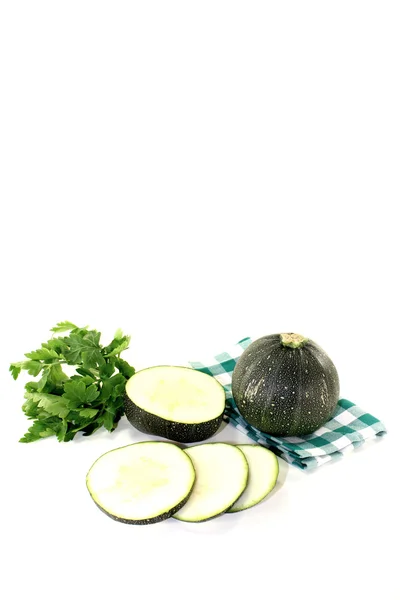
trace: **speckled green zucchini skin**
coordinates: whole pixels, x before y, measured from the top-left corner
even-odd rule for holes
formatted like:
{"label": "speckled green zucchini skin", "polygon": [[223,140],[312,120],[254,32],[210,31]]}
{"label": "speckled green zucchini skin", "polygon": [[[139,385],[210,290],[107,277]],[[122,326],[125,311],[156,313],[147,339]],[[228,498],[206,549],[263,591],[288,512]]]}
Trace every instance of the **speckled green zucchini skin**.
{"label": "speckled green zucchini skin", "polygon": [[332,416],[339,399],[339,377],[334,364],[324,351],[313,341],[305,339],[299,347],[291,347],[283,344],[281,334],[274,334],[257,339],[246,349],[237,362],[232,378],[232,393],[238,409],[246,421],[263,432],[278,436],[290,436],[303,435],[314,432]]}
{"label": "speckled green zucchini skin", "polygon": [[114,515],[105,510],[103,507],[94,500],[93,495],[92,498],[96,505],[101,511],[114,520],[124,524],[137,525],[145,525],[154,524],[165,520],[171,517],[185,505],[189,498],[191,493],[192,489],[191,489],[188,494],[179,504],[168,511],[162,514],[152,518],[141,520],[134,520],[124,519]]}
{"label": "speckled green zucchini skin", "polygon": [[163,437],[170,440],[183,443],[189,443],[202,441],[207,439],[216,434],[223,420],[223,413],[216,418],[203,423],[191,424],[181,423],[167,420],[157,415],[155,415],[139,407],[125,394],[124,401],[124,408],[127,418],[133,427],[144,433]]}

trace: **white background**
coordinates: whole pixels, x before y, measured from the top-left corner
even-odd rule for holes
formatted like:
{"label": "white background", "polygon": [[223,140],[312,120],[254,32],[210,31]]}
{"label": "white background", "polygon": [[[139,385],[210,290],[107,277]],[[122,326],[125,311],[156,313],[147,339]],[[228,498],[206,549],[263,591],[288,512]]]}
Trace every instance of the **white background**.
{"label": "white background", "polygon": [[[400,119],[400,11],[398,2],[338,0],[334,2],[112,1],[27,2],[2,0],[0,11],[1,292],[2,528],[4,598],[162,597],[189,598],[400,598],[397,569],[399,531],[396,446],[399,414],[399,222],[395,209],[399,199]],[[105,343],[119,326],[133,337],[125,357],[137,367],[163,363],[181,363],[217,352],[244,337],[292,330],[312,338],[328,352],[339,370],[342,395],[383,419],[390,432],[386,438],[307,475],[281,462],[279,486],[266,502],[251,510],[192,527],[173,520],[149,527],[128,527],[112,521],[95,508],[85,488],[85,473],[103,451],[143,438],[124,421],[114,434],[101,433],[63,445],[51,438],[31,445],[17,444],[28,425],[21,411],[24,380],[12,381],[7,366],[41,344],[56,321],[67,319],[102,330]],[[228,426],[217,438],[233,441],[245,439]]]}

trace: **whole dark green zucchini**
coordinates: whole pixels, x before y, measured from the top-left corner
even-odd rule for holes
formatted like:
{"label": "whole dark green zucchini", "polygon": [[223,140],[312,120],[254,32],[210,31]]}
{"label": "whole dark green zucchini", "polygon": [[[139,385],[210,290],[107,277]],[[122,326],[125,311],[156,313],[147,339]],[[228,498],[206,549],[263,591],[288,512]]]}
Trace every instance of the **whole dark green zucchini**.
{"label": "whole dark green zucchini", "polygon": [[314,432],[332,416],[339,399],[339,377],[334,364],[324,351],[315,342],[298,334],[286,333],[269,335],[256,340],[246,349],[237,362],[232,378],[232,394],[238,409],[245,420],[263,432],[278,436],[299,436]]}

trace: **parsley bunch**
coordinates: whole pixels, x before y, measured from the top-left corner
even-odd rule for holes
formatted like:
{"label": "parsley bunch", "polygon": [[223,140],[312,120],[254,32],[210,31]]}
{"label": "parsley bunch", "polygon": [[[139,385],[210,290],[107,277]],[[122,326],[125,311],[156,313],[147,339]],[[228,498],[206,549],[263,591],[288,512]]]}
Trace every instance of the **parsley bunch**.
{"label": "parsley bunch", "polygon": [[[37,350],[26,354],[27,360],[11,364],[10,370],[15,380],[23,369],[36,378],[40,374],[40,380],[28,382],[25,386],[25,402],[22,407],[26,416],[35,422],[20,441],[26,443],[55,435],[59,441],[71,441],[79,430],[85,435],[90,435],[103,426],[110,432],[114,430],[124,412],[123,403],[126,381],[135,373],[135,369],[119,357],[121,352],[129,347],[130,336],[124,336],[121,330],[117,330],[111,343],[104,347],[99,343],[101,334],[97,331],[78,327],[67,321],[63,321],[50,330],[56,334],[70,332],[68,336],[54,336]],[[75,366],[75,374],[69,376],[63,372],[63,365]]]}

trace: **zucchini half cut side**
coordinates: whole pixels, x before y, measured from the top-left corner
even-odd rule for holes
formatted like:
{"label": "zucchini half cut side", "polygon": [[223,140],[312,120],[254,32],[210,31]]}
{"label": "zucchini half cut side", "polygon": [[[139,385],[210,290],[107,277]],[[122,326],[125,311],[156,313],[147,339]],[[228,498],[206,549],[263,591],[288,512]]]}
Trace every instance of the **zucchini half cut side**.
{"label": "zucchini half cut side", "polygon": [[127,382],[124,403],[125,413],[130,423],[139,431],[152,435],[160,436],[177,442],[190,443],[205,440],[216,433],[221,424],[225,407],[225,391],[222,385],[213,377],[188,367],[172,366],[155,366],[136,372]]}
{"label": "zucchini half cut side", "polygon": [[245,490],[235,503],[228,511],[230,513],[244,510],[253,507],[264,499],[272,490],[276,484],[279,472],[278,460],[275,454],[261,445],[245,444],[237,446],[244,454],[248,463],[249,469],[249,479]]}
{"label": "zucchini half cut side", "polygon": [[190,458],[195,468],[196,478],[192,493],[184,507],[174,514],[174,518],[188,522],[200,522],[209,520],[226,512],[236,501],[246,487],[248,479],[248,466],[244,453],[236,446],[224,443],[209,443],[188,448],[184,451]]}
{"label": "zucchini half cut side", "polygon": [[195,481],[195,473],[193,465],[187,454],[177,446],[170,442],[141,442],[109,451],[98,458],[88,472],[86,482],[89,493],[98,507],[110,517],[118,521],[129,524],[149,524],[161,521],[170,517],[178,510],[183,507],[189,497]]}

